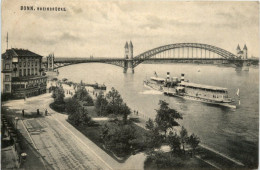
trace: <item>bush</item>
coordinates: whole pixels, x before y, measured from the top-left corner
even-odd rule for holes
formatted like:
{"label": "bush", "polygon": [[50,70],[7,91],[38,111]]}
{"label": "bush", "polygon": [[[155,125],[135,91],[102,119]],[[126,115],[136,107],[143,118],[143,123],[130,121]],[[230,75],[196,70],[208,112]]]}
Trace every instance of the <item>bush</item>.
{"label": "bush", "polygon": [[64,103],[59,104],[54,102],[55,103],[51,103],[50,106],[50,108],[58,112],[64,112],[65,110],[65,108],[66,104]]}
{"label": "bush", "polygon": [[77,99],[73,98],[71,99],[69,99],[66,104],[66,112],[69,114],[68,118],[69,122],[70,122],[76,126],[85,125],[85,126],[89,126],[93,124],[92,120],[91,122],[91,117],[88,116],[88,113],[86,109],[80,105]]}
{"label": "bush", "polygon": [[135,138],[136,140],[135,128],[131,125],[123,125],[118,122],[110,122],[112,123],[108,123],[102,126],[101,138],[102,138],[105,144],[105,146],[117,155],[122,157],[128,155],[134,150],[133,147],[133,142]]}
{"label": "bush", "polygon": [[83,99],[83,101],[85,101],[88,107],[89,106],[94,106],[94,103],[92,98],[88,93]]}
{"label": "bush", "polygon": [[183,167],[185,165],[185,161],[183,160],[179,157],[172,156],[172,155],[168,153],[158,152],[153,151],[153,152],[150,153],[145,162],[145,166],[147,166],[147,164],[151,164],[151,163],[155,164],[158,169],[164,168],[169,169],[174,168],[178,169]]}

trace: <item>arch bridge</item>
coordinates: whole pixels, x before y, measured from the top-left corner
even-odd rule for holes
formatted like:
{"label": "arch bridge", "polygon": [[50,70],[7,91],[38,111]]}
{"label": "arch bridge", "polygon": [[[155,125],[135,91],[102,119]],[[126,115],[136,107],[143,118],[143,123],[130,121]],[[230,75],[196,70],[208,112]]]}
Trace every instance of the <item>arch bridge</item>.
{"label": "arch bridge", "polygon": [[115,65],[123,68],[124,72],[127,72],[128,67],[134,74],[134,68],[143,62],[148,61],[161,61],[182,62],[189,63],[187,62],[198,63],[217,64],[228,63],[237,63],[241,65],[247,58],[247,48],[245,52],[246,54],[244,57],[238,56],[228,51],[218,47],[206,44],[196,43],[183,43],[171,44],[158,47],[144,52],[134,57],[133,54],[133,46],[131,40],[129,44],[126,41],[125,50],[125,54],[124,58],[92,58],[94,57],[88,58],[54,58],[54,54],[52,54],[47,57],[47,61],[43,62],[48,70],[53,70],[62,67],[75,64],[84,63],[96,62],[101,63],[105,63]]}

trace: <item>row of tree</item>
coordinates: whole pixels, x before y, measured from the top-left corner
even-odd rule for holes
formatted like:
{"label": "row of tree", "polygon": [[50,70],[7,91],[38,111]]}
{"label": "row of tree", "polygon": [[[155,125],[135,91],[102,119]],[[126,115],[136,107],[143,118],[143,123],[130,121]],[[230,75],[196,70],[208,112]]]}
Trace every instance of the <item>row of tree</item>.
{"label": "row of tree", "polygon": [[[90,105],[94,105],[93,102],[93,100],[85,88],[86,87],[81,86],[78,88],[73,97],[68,99],[69,100],[64,101],[64,98],[65,96],[63,87],[61,85],[53,88],[52,95],[52,96],[54,99],[53,107],[60,110],[64,110],[68,115],[68,120],[73,124],[77,126],[84,125],[84,126],[88,126],[93,124],[93,121],[91,121],[91,117],[89,116],[88,115],[87,109],[84,108],[80,103],[81,101],[85,101],[86,102]],[[60,108],[58,107],[62,107],[62,109]]]}
{"label": "row of tree", "polygon": [[119,116],[123,117],[123,121],[125,125],[127,122],[127,118],[128,116],[131,112],[130,108],[124,103],[122,98],[118,91],[114,88],[112,86],[112,88],[106,95],[105,97],[101,91],[97,97],[97,99],[95,103],[95,107],[97,112],[99,116],[108,116],[110,115]]}

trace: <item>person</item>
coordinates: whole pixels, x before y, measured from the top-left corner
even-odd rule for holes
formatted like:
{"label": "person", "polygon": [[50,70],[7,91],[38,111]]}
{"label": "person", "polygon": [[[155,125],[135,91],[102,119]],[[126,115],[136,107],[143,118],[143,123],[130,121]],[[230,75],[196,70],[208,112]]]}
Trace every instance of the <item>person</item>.
{"label": "person", "polygon": [[136,113],[138,116],[138,111]]}
{"label": "person", "polygon": [[39,109],[37,109],[37,115],[41,114],[39,113]]}
{"label": "person", "polygon": [[24,108],[22,111],[22,114],[23,118],[25,113],[24,112]]}
{"label": "person", "polygon": [[48,114],[48,110],[46,108],[45,112],[45,116],[49,115]]}

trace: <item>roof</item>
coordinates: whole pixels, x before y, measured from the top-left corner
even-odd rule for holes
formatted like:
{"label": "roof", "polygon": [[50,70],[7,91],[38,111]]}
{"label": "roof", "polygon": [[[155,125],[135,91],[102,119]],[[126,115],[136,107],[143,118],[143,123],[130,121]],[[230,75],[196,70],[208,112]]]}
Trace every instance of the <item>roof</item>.
{"label": "roof", "polygon": [[227,88],[220,87],[214,86],[205,85],[201,84],[192,83],[186,82],[182,82],[179,84],[187,87],[191,87],[205,89],[214,90],[227,91]]}
{"label": "roof", "polygon": [[237,50],[241,50],[239,45],[238,43]]}
{"label": "roof", "polygon": [[15,57],[13,56],[22,57],[42,57],[42,56],[35,53],[26,49],[20,49],[12,48],[7,50],[6,51],[6,52],[2,54],[3,59],[4,58],[10,56]]}
{"label": "roof", "polygon": [[243,54],[243,51],[239,51],[238,54]]}
{"label": "roof", "polygon": [[128,42],[126,42],[125,47],[126,48],[128,48]]}
{"label": "roof", "polygon": [[150,77],[151,80],[158,81],[165,81],[165,79],[164,78],[154,77]]}
{"label": "roof", "polygon": [[130,40],[129,46],[132,47],[133,47],[133,45],[131,41]]}

